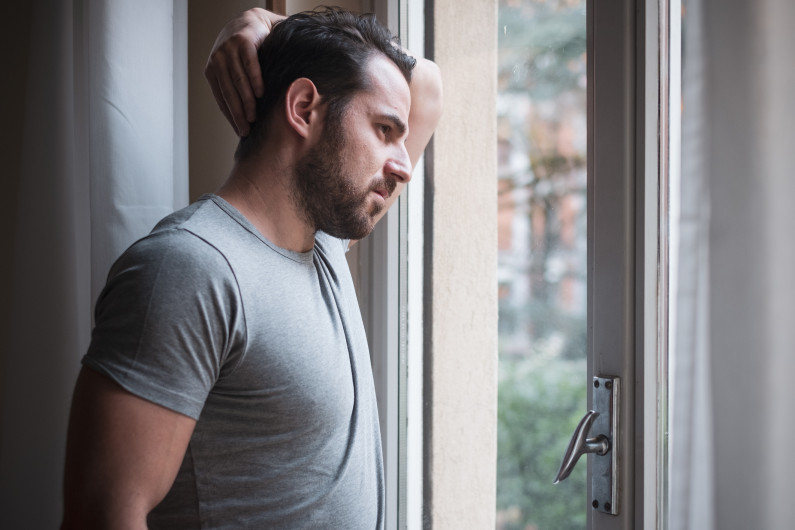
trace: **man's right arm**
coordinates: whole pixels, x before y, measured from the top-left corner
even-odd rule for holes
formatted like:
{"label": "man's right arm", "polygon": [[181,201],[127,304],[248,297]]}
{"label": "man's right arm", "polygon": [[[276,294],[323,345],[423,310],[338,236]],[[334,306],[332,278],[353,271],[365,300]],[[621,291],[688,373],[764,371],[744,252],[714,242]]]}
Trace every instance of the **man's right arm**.
{"label": "man's right arm", "polygon": [[79,375],[73,398],[68,433],[64,486],[64,517],[61,530],[102,528],[125,529],[146,529],[146,516],[167,494],[179,470],[195,425],[195,420],[131,394],[107,377],[85,366]]}

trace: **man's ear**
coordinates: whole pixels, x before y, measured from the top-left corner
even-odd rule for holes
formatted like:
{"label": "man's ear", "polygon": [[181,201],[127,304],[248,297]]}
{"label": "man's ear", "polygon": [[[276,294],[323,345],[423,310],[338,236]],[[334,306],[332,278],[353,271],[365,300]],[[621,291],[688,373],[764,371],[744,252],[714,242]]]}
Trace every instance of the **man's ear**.
{"label": "man's ear", "polygon": [[299,135],[305,138],[310,138],[313,128],[320,124],[320,114],[319,114],[321,99],[316,87],[312,81],[306,78],[298,78],[289,86],[285,95],[285,109],[287,122]]}

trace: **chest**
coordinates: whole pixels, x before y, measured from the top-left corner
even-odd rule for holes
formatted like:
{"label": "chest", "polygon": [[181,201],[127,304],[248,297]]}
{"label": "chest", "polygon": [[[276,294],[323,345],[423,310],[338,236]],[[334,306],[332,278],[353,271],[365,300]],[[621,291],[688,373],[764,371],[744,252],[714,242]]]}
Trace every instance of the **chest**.
{"label": "chest", "polygon": [[259,418],[260,428],[269,430],[268,434],[277,434],[306,429],[328,430],[349,424],[358,397],[373,390],[366,340],[352,287],[344,282],[345,278],[323,266],[302,264],[303,266],[261,270],[252,274],[239,273],[245,325],[245,345],[230,355],[210,398],[215,402],[230,401],[224,409],[235,408],[234,414],[245,412]]}

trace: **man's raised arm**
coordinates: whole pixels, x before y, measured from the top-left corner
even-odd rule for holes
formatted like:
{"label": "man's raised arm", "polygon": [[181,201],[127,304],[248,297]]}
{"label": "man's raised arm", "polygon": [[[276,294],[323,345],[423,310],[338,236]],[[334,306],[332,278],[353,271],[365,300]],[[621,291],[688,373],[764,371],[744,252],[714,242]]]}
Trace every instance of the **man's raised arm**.
{"label": "man's raised arm", "polygon": [[[409,86],[411,97],[411,105],[409,113],[409,133],[405,143],[413,170],[431,138],[442,114],[443,100],[442,79],[438,66],[432,61],[422,58],[416,58],[416,64],[412,71],[411,82]],[[386,207],[379,216],[379,220],[397,198],[404,187],[406,183],[398,183],[395,191],[386,201]]]}

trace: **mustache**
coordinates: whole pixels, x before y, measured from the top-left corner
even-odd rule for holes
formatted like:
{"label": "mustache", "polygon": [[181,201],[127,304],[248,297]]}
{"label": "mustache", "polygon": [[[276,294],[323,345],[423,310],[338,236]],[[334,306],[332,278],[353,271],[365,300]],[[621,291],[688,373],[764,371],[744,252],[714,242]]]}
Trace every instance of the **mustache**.
{"label": "mustache", "polygon": [[382,177],[373,182],[371,186],[369,191],[386,190],[387,194],[387,197],[390,197],[395,190],[397,185],[396,179],[392,178],[384,178]]}

